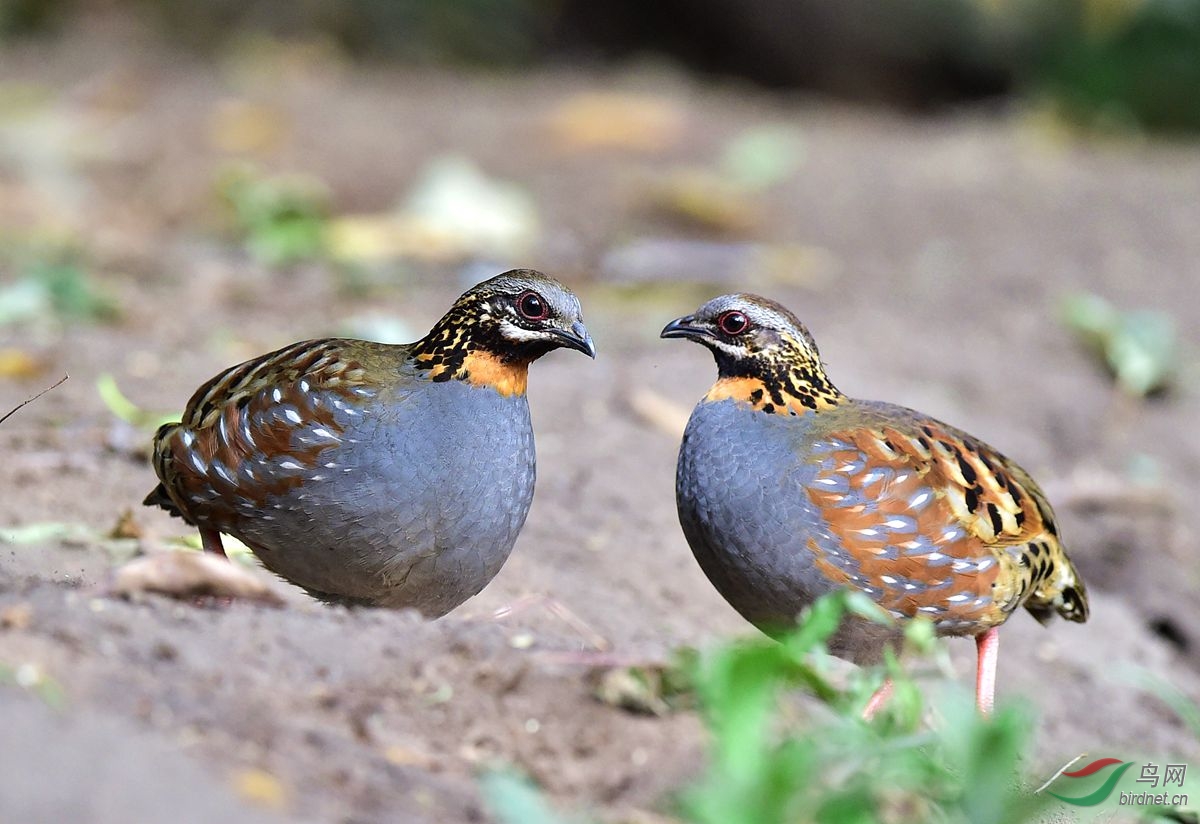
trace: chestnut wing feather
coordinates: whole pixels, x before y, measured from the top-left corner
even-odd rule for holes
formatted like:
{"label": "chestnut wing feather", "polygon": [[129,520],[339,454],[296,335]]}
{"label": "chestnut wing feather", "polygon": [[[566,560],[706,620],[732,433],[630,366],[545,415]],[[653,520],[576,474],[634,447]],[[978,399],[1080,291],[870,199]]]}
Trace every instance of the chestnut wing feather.
{"label": "chestnut wing feather", "polygon": [[238,365],[219,374],[200,387],[188,403],[180,423],[161,426],[154,439],[154,464],[161,483],[146,500],[179,514],[190,523],[228,529],[240,517],[259,513],[270,497],[284,493],[320,471],[323,453],[340,443],[348,419],[359,413],[354,407],[378,390],[367,379],[361,358],[379,345],[339,339],[300,342]]}
{"label": "chestnut wing feather", "polygon": [[1086,619],[1086,599],[1082,584],[1060,546],[1051,509],[1040,490],[1024,471],[981,442],[934,420],[921,419],[917,426],[883,425],[833,431],[816,443],[812,458],[820,468],[806,492],[828,526],[827,533],[810,539],[809,548],[816,554],[818,567],[833,580],[861,589],[897,617],[928,616],[945,634],[974,634],[1003,622],[1022,603],[1040,619],[1053,610],[1073,620]]}

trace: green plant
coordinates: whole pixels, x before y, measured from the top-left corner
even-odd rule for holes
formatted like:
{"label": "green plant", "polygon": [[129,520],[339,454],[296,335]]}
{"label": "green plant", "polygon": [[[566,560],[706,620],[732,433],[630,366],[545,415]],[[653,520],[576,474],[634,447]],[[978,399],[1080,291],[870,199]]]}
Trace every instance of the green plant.
{"label": "green plant", "polygon": [[[711,762],[704,777],[682,795],[682,807],[688,821],[700,824],[790,824],[797,822],[960,821],[998,823],[1024,821],[1042,802],[1019,790],[1018,763],[1028,739],[1030,719],[1020,707],[1003,707],[991,718],[978,717],[967,695],[952,696],[940,709],[943,717],[930,724],[924,722],[920,692],[892,655],[881,669],[866,672],[841,688],[828,677],[830,660],[823,646],[845,616],[858,620],[879,620],[874,605],[853,594],[835,593],[815,603],[796,629],[776,642],[755,638],[720,648],[703,660],[695,676],[701,704],[713,741]],[[860,718],[864,702],[886,673],[896,684],[892,699],[872,723]],[[818,698],[827,712],[788,711],[787,696],[802,688]],[[933,637],[927,624],[913,624],[906,641],[911,648],[929,649]]]}
{"label": "green plant", "polygon": [[9,267],[22,273],[13,283],[0,289],[0,326],[24,323],[69,322],[112,322],[121,318],[120,306],[108,291],[98,284],[96,276],[80,259],[80,254],[69,246],[50,243],[31,243],[26,246],[1,250],[4,260],[0,260],[0,266]]}
{"label": "green plant", "polygon": [[[876,605],[858,593],[836,592],[817,601],[793,630],[772,640],[761,635],[729,643],[699,656],[680,656],[684,672],[662,674],[660,683],[691,684],[711,737],[708,769],[678,797],[679,816],[690,824],[751,824],[957,822],[976,824],[1014,824],[1030,820],[1050,799],[1034,794],[1018,768],[1028,745],[1033,718],[1019,705],[1002,706],[991,718],[980,717],[966,690],[948,692],[939,702],[937,715],[930,719],[917,686],[895,656],[889,654],[881,667],[863,669],[843,686],[832,677],[835,663],[824,647],[842,620],[888,621]],[[486,775],[483,792],[498,820],[508,824],[535,820],[557,824],[566,820],[551,812],[527,782],[505,772]],[[906,627],[904,648],[916,658],[940,650],[930,624],[918,621]],[[894,681],[892,698],[870,722],[861,719],[862,708],[886,675]],[[817,697],[817,703],[800,700],[805,694]]]}
{"label": "green plant", "polygon": [[323,185],[314,179],[297,175],[263,176],[248,168],[239,167],[225,172],[218,186],[221,196],[230,208],[238,231],[252,255],[269,266],[280,266],[322,257],[326,250],[328,218],[328,195]]}

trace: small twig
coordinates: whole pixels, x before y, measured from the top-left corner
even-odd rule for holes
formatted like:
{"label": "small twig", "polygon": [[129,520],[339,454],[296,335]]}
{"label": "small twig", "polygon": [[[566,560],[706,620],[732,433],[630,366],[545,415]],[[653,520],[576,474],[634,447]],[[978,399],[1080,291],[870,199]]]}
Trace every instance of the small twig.
{"label": "small twig", "polygon": [[1087,753],[1082,753],[1064,764],[1042,785],[1033,793],[1038,795],[1072,766],[1087,755]]}
{"label": "small twig", "polygon": [[540,606],[562,621],[585,641],[599,651],[611,650],[611,643],[579,616],[556,599],[544,594],[535,593],[523,596],[511,603],[496,609],[492,615],[492,620],[500,621],[518,614],[533,606]]}
{"label": "small twig", "polygon": [[0,418],[0,423],[2,423],[26,405],[38,399],[50,391],[58,387],[68,379],[69,375],[65,375],[54,384],[44,389],[33,396],[25,400],[19,404]]}

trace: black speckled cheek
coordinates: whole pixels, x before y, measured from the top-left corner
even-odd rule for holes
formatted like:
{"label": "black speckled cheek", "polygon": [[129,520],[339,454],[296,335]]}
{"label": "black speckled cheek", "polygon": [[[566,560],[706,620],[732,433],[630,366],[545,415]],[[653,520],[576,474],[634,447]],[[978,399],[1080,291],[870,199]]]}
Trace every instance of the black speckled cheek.
{"label": "black speckled cheek", "polygon": [[[410,385],[402,399],[382,397],[345,422],[343,441],[321,478],[270,501],[266,517],[246,521],[234,534],[252,546],[268,568],[317,594],[336,593],[345,600],[419,609],[430,618],[446,613],[482,589],[497,574],[510,553],[530,508],[535,482],[535,447],[526,397],[504,397],[489,388],[451,381]],[[271,518],[271,511],[290,517]]]}

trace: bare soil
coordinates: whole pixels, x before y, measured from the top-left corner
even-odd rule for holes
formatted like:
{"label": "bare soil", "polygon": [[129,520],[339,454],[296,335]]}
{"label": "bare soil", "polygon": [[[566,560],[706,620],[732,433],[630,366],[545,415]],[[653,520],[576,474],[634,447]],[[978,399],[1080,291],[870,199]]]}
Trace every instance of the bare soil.
{"label": "bare soil", "polygon": [[[1191,509],[1200,494],[1200,399],[1190,383],[1151,401],[1126,400],[1059,321],[1059,299],[1075,290],[1097,291],[1119,305],[1170,311],[1191,348],[1200,318],[1200,155],[1191,147],[1148,142],[1095,143],[1063,137],[1020,113],[967,112],[930,121],[704,84],[656,69],[607,74],[568,70],[504,77],[348,67],[300,52],[249,69],[244,61],[199,62],[118,34],[5,48],[0,88],[31,90],[40,107],[0,123],[0,222],[14,239],[51,224],[73,231],[96,278],[122,308],[119,322],[0,328],[0,345],[34,354],[43,369],[25,380],[0,379],[0,412],[67,372],[71,380],[0,425],[0,534],[41,522],[80,524],[102,534],[132,507],[146,550],[188,533],[182,522],[138,506],[155,481],[145,458],[147,434],[117,420],[97,396],[96,377],[108,373],[142,409],[178,410],[195,387],[225,365],[291,341],[339,331],[349,318],[382,310],[420,334],[468,283],[518,263],[552,272],[578,289],[601,356],[596,362],[558,352],[534,366],[529,389],[540,459],[537,498],[511,561],[485,592],[437,623],[403,613],[323,607],[279,581],[282,609],[247,602],[204,606],[153,595],[126,601],[103,592],[117,558],[96,539],[0,543],[0,675],[0,818],[6,821],[490,822],[475,778],[480,767],[505,763],[531,775],[558,805],[625,822],[669,813],[671,792],[699,774],[706,740],[694,712],[641,717],[596,701],[581,654],[602,650],[616,661],[658,660],[680,644],[709,645],[751,630],[716,594],[695,565],[674,517],[672,412],[646,414],[647,397],[687,410],[713,379],[712,361],[697,347],[657,339],[662,324],[718,292],[752,288],[786,303],[809,324],[841,389],[918,408],[975,433],[1028,467],[1055,501],[1069,550],[1091,588],[1093,620],[1043,628],[1021,613],[1004,629],[998,695],[1030,701],[1040,718],[1032,772],[1048,774],[1074,755],[1199,754],[1179,720],[1132,681],[1146,672],[1200,698],[1200,561]],[[222,225],[212,183],[230,156],[213,141],[213,115],[236,99],[276,112],[283,136],[256,159],[267,169],[305,170],[327,182],[337,213],[387,210],[435,155],[452,149],[529,191],[542,217],[541,242],[520,261],[413,264],[356,293],[326,264],[271,270],[250,260]],[[673,221],[646,205],[645,183],[673,168],[710,163],[731,135],[765,122],[798,128],[806,160],[791,179],[758,196],[757,212],[733,240],[792,245],[793,265],[738,273],[697,245],[632,268],[617,254],[639,239],[729,240]],[[682,113],[682,136],[654,151],[566,151],[549,136],[544,119],[563,99],[594,90],[647,93]],[[972,646],[951,644],[961,681],[972,677]]]}

